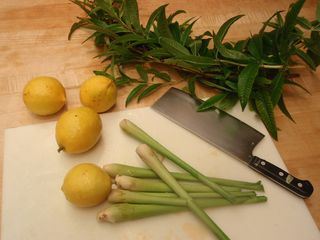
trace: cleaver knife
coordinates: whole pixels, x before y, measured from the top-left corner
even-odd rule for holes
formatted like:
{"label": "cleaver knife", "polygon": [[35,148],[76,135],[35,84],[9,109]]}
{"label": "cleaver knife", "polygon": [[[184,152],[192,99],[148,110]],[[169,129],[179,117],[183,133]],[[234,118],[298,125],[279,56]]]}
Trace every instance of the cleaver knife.
{"label": "cleaver knife", "polygon": [[308,180],[301,180],[293,176],[282,169],[267,161],[251,154],[256,145],[263,139],[264,135],[258,131],[238,119],[223,111],[219,110],[215,110],[203,112],[197,112],[198,105],[198,101],[193,98],[188,94],[181,90],[174,88],[170,88],[164,95],[150,107],[167,118],[223,151],[235,158],[241,160],[253,169],[293,193],[303,198],[309,198],[313,191],[313,186]]}

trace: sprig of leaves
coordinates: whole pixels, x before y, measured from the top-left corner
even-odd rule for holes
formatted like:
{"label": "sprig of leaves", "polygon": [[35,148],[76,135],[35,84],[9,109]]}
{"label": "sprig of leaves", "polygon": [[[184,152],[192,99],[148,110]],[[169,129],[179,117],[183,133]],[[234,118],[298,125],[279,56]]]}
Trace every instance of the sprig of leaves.
{"label": "sprig of leaves", "polygon": [[[94,31],[87,39],[93,38],[95,43],[101,50],[99,56],[109,65],[102,71],[94,72],[111,77],[119,87],[126,85],[135,85],[126,100],[126,106],[134,99],[140,100],[156,91],[160,88],[175,83],[167,73],[159,71],[149,64],[160,64],[177,70],[188,82],[187,87],[190,94],[197,99],[196,86],[200,85],[220,91],[199,106],[199,111],[205,111],[217,107],[226,111],[239,101],[243,109],[248,105],[258,114],[273,138],[277,140],[277,129],[274,114],[274,108],[278,106],[281,111],[289,118],[293,120],[285,104],[283,90],[286,84],[291,84],[306,89],[291,79],[291,68],[295,68],[293,57],[299,57],[311,70],[315,70],[320,63],[320,6],[316,11],[316,20],[311,21],[299,15],[305,1],[298,0],[290,6],[286,14],[279,10],[265,21],[259,32],[245,39],[234,42],[224,41],[230,27],[238,21],[243,15],[233,17],[225,22],[216,33],[207,31],[197,36],[192,35],[192,31],[197,19],[191,18],[181,23],[175,20],[176,16],[186,12],[180,9],[168,16],[166,9],[167,5],[160,6],[151,14],[145,26],[141,25],[139,15],[137,0],[72,0],[88,15],[72,25],[68,38],[79,28],[86,28]],[[136,67],[138,78],[130,77],[124,70],[126,65],[132,65]],[[108,75],[107,69],[119,68],[119,76],[115,77]]]}

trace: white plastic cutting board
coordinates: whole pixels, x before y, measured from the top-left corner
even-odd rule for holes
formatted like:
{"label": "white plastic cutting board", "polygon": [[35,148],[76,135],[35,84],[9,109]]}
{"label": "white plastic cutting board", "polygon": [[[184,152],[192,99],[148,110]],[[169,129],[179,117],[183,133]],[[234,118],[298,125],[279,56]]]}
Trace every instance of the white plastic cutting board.
{"label": "white plastic cutting board", "polygon": [[[124,163],[139,166],[144,166],[142,162],[134,152],[139,143],[121,131],[118,124],[123,118],[127,118],[143,128],[147,132],[168,148],[197,169],[210,176],[220,177],[251,181],[262,180],[265,187],[265,194],[268,198],[268,202],[260,204],[223,207],[206,210],[214,220],[227,234],[232,240],[320,240],[320,234],[303,200],[288,192],[250,169],[240,162],[231,158],[207,143],[161,116],[149,108],[143,108],[101,115],[103,122],[103,131],[102,138],[96,147],[87,153],[79,155],[68,155],[64,153],[58,153],[54,135],[55,122],[9,129],[5,133],[5,148],[3,182],[2,231],[1,240],[99,240],[103,239],[122,240],[176,239],[193,240],[216,239],[195,216],[188,212],[172,214],[116,224],[100,223],[96,222],[96,213],[104,208],[105,204],[89,209],[81,209],[74,207],[66,201],[63,194],[60,190],[66,172],[75,165],[84,162],[92,162],[101,166],[108,163]],[[284,164],[269,136],[264,139],[255,150],[255,154],[270,161],[282,168],[286,169]],[[236,108],[231,114],[236,115],[252,126],[265,133],[263,125],[250,112],[242,113]],[[173,170],[177,170],[171,164],[166,162],[167,166]]]}

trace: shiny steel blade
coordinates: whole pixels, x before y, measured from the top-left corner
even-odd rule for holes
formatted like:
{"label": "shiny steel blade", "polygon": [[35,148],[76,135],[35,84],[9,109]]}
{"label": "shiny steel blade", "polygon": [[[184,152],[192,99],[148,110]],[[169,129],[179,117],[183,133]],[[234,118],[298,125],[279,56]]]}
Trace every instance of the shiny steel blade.
{"label": "shiny steel blade", "polygon": [[170,88],[151,108],[153,109],[165,116],[165,117],[181,126],[213,145],[225,152],[237,158],[246,162],[250,162],[252,158],[252,151],[256,145],[260,142],[264,135],[238,119],[225,112],[219,110],[215,110],[204,112],[197,112],[198,105],[194,99],[186,93],[176,88]]}

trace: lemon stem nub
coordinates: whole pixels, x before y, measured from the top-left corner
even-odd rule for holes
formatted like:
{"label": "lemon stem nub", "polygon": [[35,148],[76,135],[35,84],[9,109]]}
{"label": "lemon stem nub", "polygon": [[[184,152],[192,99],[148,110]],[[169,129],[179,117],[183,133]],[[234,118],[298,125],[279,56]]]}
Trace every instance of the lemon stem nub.
{"label": "lemon stem nub", "polygon": [[59,146],[58,150],[57,148],[58,153],[59,153],[64,150],[64,147],[63,146]]}

